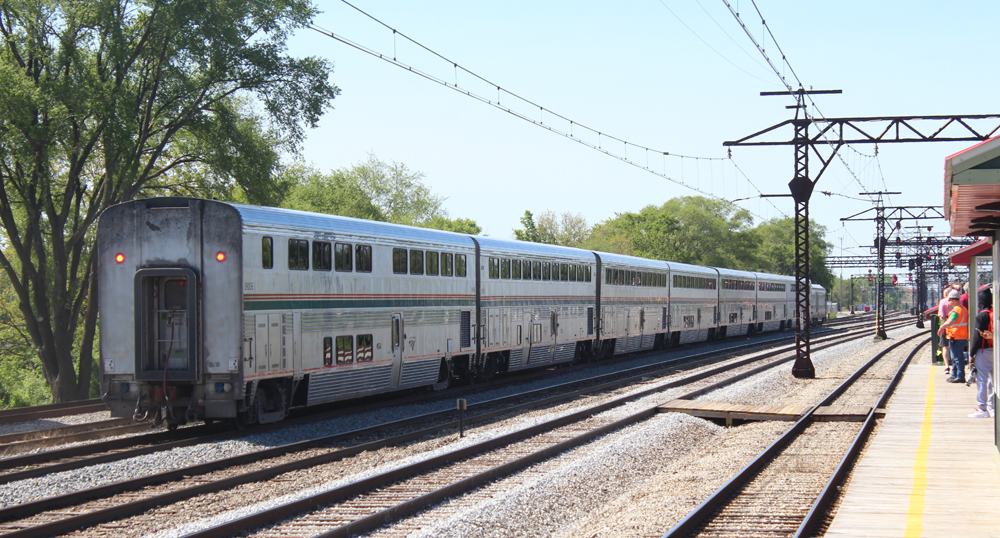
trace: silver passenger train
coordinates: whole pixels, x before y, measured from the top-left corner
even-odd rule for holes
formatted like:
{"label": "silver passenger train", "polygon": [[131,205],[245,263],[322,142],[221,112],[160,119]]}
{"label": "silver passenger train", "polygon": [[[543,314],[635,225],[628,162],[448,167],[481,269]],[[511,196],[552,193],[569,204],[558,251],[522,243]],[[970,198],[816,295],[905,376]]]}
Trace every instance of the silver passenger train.
{"label": "silver passenger train", "polygon": [[[705,267],[296,211],[187,198],[155,198],[118,204],[102,213],[98,228],[101,384],[113,416],[155,417],[173,427],[189,421],[231,419],[238,425],[282,420],[290,408],[413,388],[445,389],[451,381],[485,379],[495,374],[738,335],[789,328],[794,325],[794,281],[792,277]],[[813,284],[811,318],[819,324],[825,316],[826,290]]]}

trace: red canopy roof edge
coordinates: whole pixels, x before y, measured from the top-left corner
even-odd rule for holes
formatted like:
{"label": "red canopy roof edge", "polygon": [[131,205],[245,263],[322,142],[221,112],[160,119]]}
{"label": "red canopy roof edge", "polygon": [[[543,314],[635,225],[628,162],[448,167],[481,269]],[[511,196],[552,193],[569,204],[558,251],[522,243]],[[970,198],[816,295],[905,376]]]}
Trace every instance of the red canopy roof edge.
{"label": "red canopy roof edge", "polygon": [[961,248],[949,254],[950,262],[951,266],[966,266],[971,264],[971,257],[978,256],[986,252],[992,252],[992,246],[988,239],[982,239],[970,245]]}

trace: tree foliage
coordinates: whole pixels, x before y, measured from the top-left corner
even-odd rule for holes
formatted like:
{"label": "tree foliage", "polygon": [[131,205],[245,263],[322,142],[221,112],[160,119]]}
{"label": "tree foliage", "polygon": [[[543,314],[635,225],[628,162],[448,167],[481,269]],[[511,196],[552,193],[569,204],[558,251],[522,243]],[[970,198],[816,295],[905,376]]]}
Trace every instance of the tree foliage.
{"label": "tree foliage", "polygon": [[249,201],[272,203],[280,193],[271,180],[280,149],[296,150],[307,126],[313,126],[339,91],[328,79],[331,65],[322,59],[287,57],[284,45],[291,31],[313,16],[313,7],[300,0],[278,0],[262,4],[229,0],[95,0],[81,3],[52,0],[10,0],[0,3],[0,213],[4,244],[0,264],[17,298],[24,325],[56,402],[87,397],[90,390],[97,314],[92,228],[102,208],[149,194],[238,192]]}
{"label": "tree foliage", "polygon": [[298,165],[287,168],[282,176],[281,184],[287,188],[287,194],[280,205],[286,208],[431,228],[474,235],[480,233],[481,229],[474,220],[465,218],[451,219],[442,206],[445,198],[435,194],[423,183],[424,173],[411,171],[402,163],[380,161],[376,156],[370,155],[367,161],[325,174],[309,166]]}
{"label": "tree foliage", "polygon": [[514,230],[515,239],[548,244],[577,247],[581,245],[589,238],[591,231],[584,217],[580,213],[564,212],[560,217],[551,211],[545,211],[538,216],[537,223],[531,211],[525,211],[524,216],[520,219],[523,229]]}
{"label": "tree foliage", "polygon": [[[637,212],[621,213],[612,218],[597,224],[587,234],[578,234],[586,238],[576,243],[560,243],[559,235],[566,226],[560,226],[552,212],[543,213],[537,220],[527,210],[521,220],[522,228],[513,231],[516,239],[555,244],[570,244],[588,249],[685,263],[788,275],[794,275],[794,224],[792,219],[775,219],[754,226],[752,216],[746,211],[725,202],[697,196],[673,198],[660,206],[649,205]],[[834,277],[825,266],[826,257],[832,246],[825,240],[826,228],[811,222],[810,233],[810,278],[830,290]]]}

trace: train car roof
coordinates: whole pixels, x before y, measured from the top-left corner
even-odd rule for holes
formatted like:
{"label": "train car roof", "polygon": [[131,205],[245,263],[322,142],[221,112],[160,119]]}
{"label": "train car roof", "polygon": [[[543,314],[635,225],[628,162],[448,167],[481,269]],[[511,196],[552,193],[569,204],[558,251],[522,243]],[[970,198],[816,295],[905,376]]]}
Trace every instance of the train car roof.
{"label": "train car roof", "polygon": [[482,236],[475,236],[475,240],[480,244],[483,255],[496,254],[514,256],[529,256],[566,259],[586,263],[594,262],[595,258],[592,252],[576,248],[556,245],[505,239]]}
{"label": "train car roof", "polygon": [[603,264],[612,263],[618,265],[637,267],[648,269],[663,271],[669,269],[669,263],[661,260],[654,260],[626,255],[594,251],[594,254],[599,255]]}
{"label": "train car roof", "polygon": [[681,271],[689,273],[701,274],[714,277],[718,276],[718,271],[714,268],[675,262],[665,262],[669,265],[671,272],[677,271]]}
{"label": "train car roof", "polygon": [[763,279],[781,282],[794,282],[795,278],[791,276],[782,275],[778,275],[766,273],[756,272],[758,279]]}
{"label": "train car roof", "polygon": [[358,238],[383,239],[387,238],[436,245],[473,248],[474,245],[469,235],[446,231],[333,215],[321,214],[289,209],[257,206],[231,203],[225,202],[238,210],[242,218],[245,232],[294,234],[299,233],[340,233]]}
{"label": "train car roof", "polygon": [[721,276],[725,278],[728,277],[733,277],[747,279],[758,279],[758,273],[748,271],[736,270],[724,268],[716,268]]}

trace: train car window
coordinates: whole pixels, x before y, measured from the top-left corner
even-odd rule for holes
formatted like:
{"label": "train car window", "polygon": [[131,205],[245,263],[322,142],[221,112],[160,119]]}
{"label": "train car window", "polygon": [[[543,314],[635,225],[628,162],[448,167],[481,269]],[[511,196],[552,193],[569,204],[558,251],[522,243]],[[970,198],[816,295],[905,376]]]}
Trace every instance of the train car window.
{"label": "train car window", "polygon": [[273,241],[271,236],[264,236],[262,239],[262,268],[269,269],[273,268]]}
{"label": "train car window", "polygon": [[351,244],[340,243],[336,243],[334,250],[334,267],[336,271],[343,272],[351,272],[353,269],[353,253]]}
{"label": "train car window", "polygon": [[462,254],[457,254],[455,259],[456,265],[456,276],[461,277],[466,277],[466,255]]}
{"label": "train car window", "polygon": [[314,241],[312,244],[312,262],[314,270],[323,271],[327,271],[331,270],[331,244],[328,242],[322,242]]}
{"label": "train car window", "polygon": [[564,263],[559,264],[559,279],[562,281],[568,281],[569,265]]}
{"label": "train car window", "polygon": [[611,284],[612,280],[611,271],[613,270],[605,268],[605,284]]}
{"label": "train car window", "polygon": [[592,278],[592,269],[590,266],[586,266],[585,269],[585,281],[587,282],[591,282]]}
{"label": "train car window", "polygon": [[434,276],[438,275],[439,269],[439,253],[432,251],[428,251],[425,253],[426,259],[426,263],[427,275],[431,275]]}
{"label": "train car window", "polygon": [[324,366],[331,366],[333,363],[333,341],[332,337],[323,337],[323,360]]}
{"label": "train car window", "polygon": [[542,280],[546,281],[550,281],[550,262],[543,262],[542,267]]}
{"label": "train car window", "polygon": [[371,362],[373,359],[373,335],[370,334],[366,335],[357,335],[357,363],[366,362]]}
{"label": "train car window", "polygon": [[411,249],[409,253],[410,257],[410,274],[415,275],[420,275],[424,274],[424,259],[422,250],[415,250]]}
{"label": "train car window", "polygon": [[353,350],[353,336],[338,336],[336,339],[336,363],[339,365],[352,363],[354,359]]}
{"label": "train car window", "polygon": [[526,259],[522,261],[522,279],[527,280],[532,280],[532,262]]}
{"label": "train car window", "polygon": [[569,278],[568,280],[572,282],[576,282],[577,280],[577,275],[576,266],[571,264],[568,271],[569,273]]}
{"label": "train car window", "polygon": [[364,272],[368,273],[372,272],[372,247],[369,245],[356,245],[355,252],[356,250],[355,269],[358,272]]}
{"label": "train car window", "polygon": [[521,279],[521,260],[517,259],[513,259],[515,260],[511,260],[511,278],[516,280]]}
{"label": "train car window", "polygon": [[500,264],[499,259],[490,257],[488,262],[489,264],[488,275],[490,279],[496,279],[500,278]]}
{"label": "train car window", "polygon": [[542,262],[538,261],[532,262],[533,267],[532,276],[533,280],[542,280]]}
{"label": "train car window", "polygon": [[305,240],[289,239],[288,258],[288,268],[294,270],[309,270],[309,242]]}
{"label": "train car window", "polygon": [[398,248],[393,248],[393,274],[407,274],[407,253],[406,249]]}
{"label": "train car window", "polygon": [[454,255],[451,253],[441,253],[441,276],[453,276]]}
{"label": "train car window", "polygon": [[504,258],[500,260],[500,279],[510,279],[510,269],[511,263],[509,259]]}

